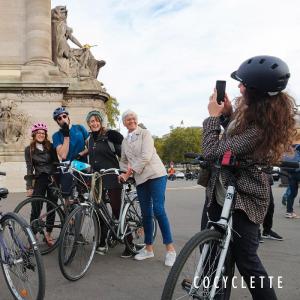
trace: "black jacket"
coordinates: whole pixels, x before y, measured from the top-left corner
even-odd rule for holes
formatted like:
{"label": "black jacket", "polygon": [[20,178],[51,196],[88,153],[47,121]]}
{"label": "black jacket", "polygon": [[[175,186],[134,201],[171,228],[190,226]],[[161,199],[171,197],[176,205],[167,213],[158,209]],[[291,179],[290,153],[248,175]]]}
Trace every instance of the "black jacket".
{"label": "black jacket", "polygon": [[[108,130],[105,135],[99,134],[91,133],[88,139],[89,163],[91,164],[93,171],[98,171],[102,169],[115,168],[120,169],[118,158],[121,153],[121,145],[123,137],[120,133],[114,130]],[[117,180],[117,177],[113,175],[108,175],[103,177],[103,185],[105,189],[119,188],[120,186]],[[108,141],[111,141],[110,145]]]}
{"label": "black jacket", "polygon": [[33,179],[38,177],[42,174],[49,174],[49,175],[53,174],[56,170],[53,164],[54,162],[58,162],[56,151],[51,143],[51,149],[48,151],[45,149],[42,151],[36,148],[32,152],[29,145],[25,149],[25,158],[27,170],[27,176],[25,176],[26,184],[27,189],[33,189]]}

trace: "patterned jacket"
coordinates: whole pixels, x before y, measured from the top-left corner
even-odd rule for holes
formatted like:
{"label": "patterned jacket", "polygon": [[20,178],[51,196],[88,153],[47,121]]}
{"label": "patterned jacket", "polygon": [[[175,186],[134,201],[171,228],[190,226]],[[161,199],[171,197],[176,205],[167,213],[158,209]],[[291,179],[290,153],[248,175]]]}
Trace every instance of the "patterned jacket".
{"label": "patterned jacket", "polygon": [[[220,139],[219,137],[221,130],[221,122],[219,117],[208,117],[203,124],[203,152],[204,158],[210,161],[214,161],[221,157],[225,152],[229,150],[239,159],[253,159],[253,153],[259,141],[260,134],[260,130],[253,126],[249,126],[243,133],[235,135],[227,134],[226,130]],[[262,224],[269,204],[270,194],[270,186],[267,175],[258,170],[257,166],[253,166],[241,170],[237,178],[236,185],[235,209],[243,210],[251,221],[257,224]],[[230,175],[229,170],[213,168],[211,177],[208,184],[206,192],[208,199],[208,206],[210,206],[215,197],[214,192],[217,179],[221,173],[222,183],[226,189],[229,183]]]}

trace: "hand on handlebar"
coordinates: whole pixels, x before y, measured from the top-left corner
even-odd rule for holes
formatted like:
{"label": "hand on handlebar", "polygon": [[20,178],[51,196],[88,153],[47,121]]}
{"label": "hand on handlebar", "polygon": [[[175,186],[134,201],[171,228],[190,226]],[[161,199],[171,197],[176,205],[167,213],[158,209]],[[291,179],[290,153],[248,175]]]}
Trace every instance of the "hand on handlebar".
{"label": "hand on handlebar", "polygon": [[119,182],[126,182],[131,175],[132,175],[133,171],[131,168],[128,168],[127,172],[122,174],[118,177]]}

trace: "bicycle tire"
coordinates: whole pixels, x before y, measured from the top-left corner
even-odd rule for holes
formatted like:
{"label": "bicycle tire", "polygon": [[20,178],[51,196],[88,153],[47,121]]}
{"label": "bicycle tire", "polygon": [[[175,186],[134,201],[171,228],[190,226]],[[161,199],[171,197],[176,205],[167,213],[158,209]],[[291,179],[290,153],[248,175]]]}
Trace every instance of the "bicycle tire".
{"label": "bicycle tire", "polygon": [[[126,246],[132,253],[137,254],[141,248],[145,247],[144,240],[144,236],[142,216],[139,201],[137,195],[125,209],[124,215],[125,213],[123,228],[129,228],[125,235],[124,240]],[[157,222],[154,216],[153,218],[153,240],[154,242],[157,232]],[[138,239],[134,242],[136,236]]]}
{"label": "bicycle tire", "polygon": [[[188,241],[182,249],[168,275],[163,291],[161,299],[164,300],[172,300],[184,298],[183,296],[192,297],[188,299],[194,299],[209,300],[209,290],[196,291],[190,296],[192,284],[196,278],[193,277],[196,269],[192,270],[190,273],[193,278],[189,278],[187,272],[183,275],[183,279],[178,279],[187,263],[190,257],[191,259],[194,251],[200,255],[200,250],[203,245],[207,243],[214,242],[218,245],[222,239],[222,234],[215,230],[207,229],[196,234]],[[224,300],[230,299],[231,287],[231,283],[234,272],[234,264],[230,249],[229,247],[224,265],[223,272],[225,272],[228,277],[226,287],[223,291],[219,290],[217,299]],[[195,263],[198,265],[199,259],[194,259]],[[210,260],[210,264],[204,264],[210,268],[212,264]],[[216,261],[217,254],[213,259]],[[213,264],[217,266],[217,263]],[[213,274],[213,271],[209,271]],[[205,277],[207,273],[203,276]]]}
{"label": "bicycle tire", "polygon": [[[99,238],[99,226],[97,217],[93,206],[81,205],[75,208],[67,217],[61,233],[58,255],[60,269],[64,277],[70,281],[74,281],[78,280],[84,276],[88,270],[93,259]],[[84,252],[85,248],[88,252],[87,261],[83,263],[83,259],[78,258],[79,255]],[[92,223],[88,229],[88,230],[84,227],[86,219],[88,221],[89,216]],[[92,234],[92,236],[88,238],[87,234]],[[81,230],[85,229],[86,235]]]}
{"label": "bicycle tire", "polygon": [[[30,197],[18,204],[14,211],[16,213],[22,216],[31,227],[37,241],[41,254],[44,255],[50,253],[58,247],[59,241],[59,237],[64,223],[65,215],[62,209],[55,203],[46,198],[40,197]],[[32,209],[34,203],[36,207],[42,207],[42,210],[38,219],[31,220],[30,222],[31,216],[30,216]],[[48,227],[52,232],[52,237],[54,241],[54,245],[50,246],[45,243],[45,233]],[[55,212],[55,218],[53,226],[47,223],[47,218],[49,214],[46,207],[50,207],[49,212]]]}
{"label": "bicycle tire", "polygon": [[[45,291],[45,271],[41,255],[36,244],[36,242],[29,226],[24,219],[14,213],[6,213],[1,220],[2,236],[5,240],[6,251],[15,257],[10,257],[10,263],[5,263],[6,258],[4,256],[4,250],[1,246],[0,249],[1,265],[5,280],[13,296],[17,299],[40,300],[44,299]],[[16,285],[15,280],[20,274],[24,275],[20,279],[21,284]],[[26,288],[25,279],[28,279],[29,285],[33,284],[30,288]],[[36,276],[32,276],[36,274],[37,284],[35,284],[30,280]],[[12,232],[16,235],[16,229],[19,235],[22,233],[22,236],[15,235],[12,238]],[[5,232],[6,228],[8,228],[9,232]],[[32,294],[35,290],[37,293]],[[14,269],[11,273],[10,269]],[[13,249],[9,248],[10,245]]]}

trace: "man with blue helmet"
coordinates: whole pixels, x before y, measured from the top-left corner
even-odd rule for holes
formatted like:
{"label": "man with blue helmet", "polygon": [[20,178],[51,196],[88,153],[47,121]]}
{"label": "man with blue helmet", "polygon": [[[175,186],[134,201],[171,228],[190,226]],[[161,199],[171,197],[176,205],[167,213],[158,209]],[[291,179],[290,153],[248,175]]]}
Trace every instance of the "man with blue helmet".
{"label": "man with blue helmet", "polygon": [[[87,151],[85,146],[85,142],[89,135],[86,129],[81,125],[70,124],[70,120],[69,113],[64,107],[60,107],[55,109],[53,113],[53,118],[57,123],[59,125],[60,129],[52,135],[53,145],[57,152],[58,157],[63,161],[71,161],[77,159],[84,161]],[[61,177],[62,192],[66,195],[69,195],[71,191],[73,177],[69,174],[62,174]]]}

